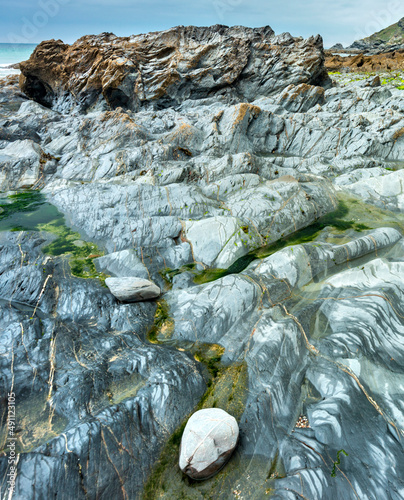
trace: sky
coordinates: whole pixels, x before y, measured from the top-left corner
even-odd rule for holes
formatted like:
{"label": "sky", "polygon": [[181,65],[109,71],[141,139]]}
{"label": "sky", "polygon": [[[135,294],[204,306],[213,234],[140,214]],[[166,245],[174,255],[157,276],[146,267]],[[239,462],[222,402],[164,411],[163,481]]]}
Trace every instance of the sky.
{"label": "sky", "polygon": [[53,38],[62,40],[66,43],[73,43],[77,38],[89,34],[96,34],[107,31],[122,36],[166,29],[178,25],[188,25],[207,26],[215,24],[240,25],[255,27],[269,25],[277,34],[287,31],[294,36],[306,36],[322,34],[326,48],[338,42],[346,46],[355,40],[367,36],[396,22],[404,16],[403,0],[389,0],[389,2],[378,0],[304,0],[155,0],[1,0],[0,15],[0,43],[36,43]]}

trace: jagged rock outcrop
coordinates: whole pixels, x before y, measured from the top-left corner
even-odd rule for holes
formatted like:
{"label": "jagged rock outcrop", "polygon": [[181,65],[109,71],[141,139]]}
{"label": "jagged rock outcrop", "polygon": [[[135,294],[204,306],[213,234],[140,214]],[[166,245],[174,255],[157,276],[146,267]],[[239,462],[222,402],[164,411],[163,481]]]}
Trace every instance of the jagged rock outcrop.
{"label": "jagged rock outcrop", "polygon": [[323,49],[321,36],[306,39],[294,38],[287,33],[277,36],[269,26],[261,28],[228,27],[218,25],[206,28],[181,26],[160,32],[121,38],[109,33],[83,37],[70,46],[58,40],[43,42],[37,47],[29,60],[21,64],[21,88],[30,97],[44,105],[66,110],[75,105],[85,109],[102,100],[111,110],[120,107],[137,111],[145,106],[160,108],[179,105],[187,99],[201,99],[223,95],[240,102],[253,100],[260,96],[272,95],[290,84],[305,83],[315,85],[327,84],[329,80],[323,66]]}

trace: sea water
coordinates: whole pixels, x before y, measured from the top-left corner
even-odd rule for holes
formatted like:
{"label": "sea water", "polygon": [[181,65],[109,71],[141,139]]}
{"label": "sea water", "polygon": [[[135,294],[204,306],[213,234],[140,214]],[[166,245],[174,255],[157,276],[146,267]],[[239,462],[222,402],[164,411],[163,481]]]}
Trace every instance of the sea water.
{"label": "sea water", "polygon": [[4,43],[0,43],[0,78],[12,74],[19,74],[19,70],[17,69],[10,68],[10,66],[25,60],[29,59],[29,58],[36,46],[36,44],[20,44]]}

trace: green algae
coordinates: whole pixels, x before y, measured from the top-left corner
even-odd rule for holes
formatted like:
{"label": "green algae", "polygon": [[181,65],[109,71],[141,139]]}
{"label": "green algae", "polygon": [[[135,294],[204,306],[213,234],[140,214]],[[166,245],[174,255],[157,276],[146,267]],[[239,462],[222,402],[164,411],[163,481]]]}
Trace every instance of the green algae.
{"label": "green algae", "polygon": [[380,82],[382,86],[390,86],[395,87],[400,90],[404,90],[404,83],[403,72],[399,70],[381,70],[379,71],[357,71],[349,73],[342,73],[338,71],[330,72],[329,73],[334,79],[338,81],[340,85],[345,86],[353,82],[363,81],[372,77],[379,76],[380,78]]}
{"label": "green algae", "polygon": [[334,463],[333,468],[331,472],[331,477],[336,477],[336,468],[339,464],[340,466],[340,455],[342,452],[345,456],[349,456],[349,454],[343,449],[342,449],[337,452],[337,459]]}
{"label": "green algae", "polygon": [[72,275],[84,279],[99,279],[102,285],[105,283],[106,275],[97,271],[93,261],[96,258],[104,254],[95,244],[81,240],[80,234],[73,231],[65,225],[64,220],[59,219],[49,223],[39,225],[40,230],[50,232],[58,237],[42,249],[44,253],[54,256],[70,255],[69,263]]}
{"label": "green algae", "polygon": [[340,197],[338,207],[336,210],[320,218],[310,225],[294,233],[269,244],[252,251],[237,260],[227,269],[208,269],[197,275],[194,279],[195,284],[202,284],[214,281],[227,275],[240,273],[247,268],[250,263],[257,259],[265,258],[286,247],[311,242],[316,239],[323,230],[327,227],[331,227],[335,232],[339,233],[351,229],[358,232],[371,229],[370,225],[354,218],[350,213],[349,203],[347,198]]}
{"label": "green algae", "polygon": [[179,274],[189,271],[193,271],[196,267],[196,263],[191,263],[183,265],[181,268],[176,269],[166,268],[160,271],[159,272],[159,273],[165,281],[169,284],[171,284],[174,277]]}
{"label": "green algae", "polygon": [[64,216],[51,204],[47,202],[45,197],[38,191],[26,191],[0,197],[0,231],[44,231],[57,236],[54,240],[42,249],[44,253],[53,256],[69,255],[69,262],[72,275],[81,278],[99,279],[102,285],[105,281],[106,275],[97,271],[94,264],[93,259],[102,255],[102,251],[93,243],[82,241],[79,233],[75,232],[66,226]]}

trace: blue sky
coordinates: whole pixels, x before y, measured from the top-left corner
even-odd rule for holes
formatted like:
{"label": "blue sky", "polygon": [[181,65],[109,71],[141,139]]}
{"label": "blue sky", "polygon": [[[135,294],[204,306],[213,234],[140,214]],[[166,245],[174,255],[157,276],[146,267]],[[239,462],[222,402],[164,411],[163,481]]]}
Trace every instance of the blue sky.
{"label": "blue sky", "polygon": [[121,36],[164,29],[177,25],[194,25],[205,26],[216,24],[258,26],[269,25],[278,33],[288,31],[295,36],[306,36],[319,33],[323,36],[326,47],[340,41],[345,45],[352,43],[356,39],[370,34],[398,21],[404,14],[403,0],[392,0],[388,2],[377,0],[357,0],[336,2],[332,0],[248,0],[134,0],[1,0],[0,33],[0,42],[24,42],[33,43],[52,38],[60,38],[68,44],[86,34],[97,34],[107,30]]}

